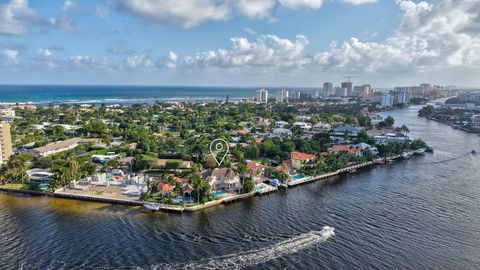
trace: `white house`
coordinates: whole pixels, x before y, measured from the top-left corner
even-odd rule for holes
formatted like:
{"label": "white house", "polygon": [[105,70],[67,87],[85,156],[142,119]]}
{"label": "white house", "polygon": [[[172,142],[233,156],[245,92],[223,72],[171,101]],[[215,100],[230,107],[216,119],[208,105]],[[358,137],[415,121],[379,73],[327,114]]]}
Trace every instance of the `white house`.
{"label": "white house", "polygon": [[363,154],[365,154],[364,150],[370,150],[370,152],[374,155],[378,155],[379,153],[378,148],[376,147],[372,147],[371,145],[364,143],[360,143],[353,146],[361,150]]}
{"label": "white house", "polygon": [[227,190],[233,192],[242,189],[242,184],[240,180],[240,175],[233,170],[228,168],[217,168],[212,170],[210,174],[207,178],[208,181],[213,190]]}
{"label": "white house", "polygon": [[297,127],[304,131],[309,131],[312,127],[310,123],[302,122],[295,122],[294,124],[293,122],[293,127]]}
{"label": "white house", "polygon": [[390,133],[385,135],[379,136],[374,136],[373,138],[376,144],[384,144],[384,145],[392,142],[403,143],[407,141],[408,139],[408,137],[398,136],[396,134]]}

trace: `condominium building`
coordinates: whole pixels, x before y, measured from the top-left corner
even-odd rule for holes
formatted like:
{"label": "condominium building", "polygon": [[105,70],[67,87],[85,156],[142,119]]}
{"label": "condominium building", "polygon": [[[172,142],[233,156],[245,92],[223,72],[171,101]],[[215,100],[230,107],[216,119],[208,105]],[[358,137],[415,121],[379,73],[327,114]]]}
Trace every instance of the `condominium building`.
{"label": "condominium building", "polygon": [[325,82],[323,85],[323,96],[325,97],[329,97],[334,95],[334,92],[333,83],[329,82]]}
{"label": "condominium building", "polygon": [[335,87],[335,96],[338,97],[343,97],[348,96],[348,89],[343,87]]}
{"label": "condominium building", "polygon": [[10,124],[3,122],[1,123],[0,124],[0,164],[2,164],[8,161],[11,155],[13,154],[12,149],[11,132],[10,128]]}
{"label": "condominium building", "polygon": [[360,97],[366,96],[371,94],[371,86],[367,84],[365,85],[359,86],[355,86],[354,89],[354,95]]}
{"label": "condominium building", "polygon": [[267,103],[268,101],[268,91],[264,89],[258,89],[256,92],[256,96],[255,100],[262,103]]}
{"label": "condominium building", "polygon": [[395,104],[393,105],[404,104],[409,104],[410,102],[410,92],[408,89],[400,88],[395,88],[395,89],[392,93],[394,99],[393,103]]}
{"label": "condominium building", "polygon": [[280,103],[283,103],[288,102],[289,95],[289,91],[287,89],[283,89],[281,90],[276,92],[276,101]]}
{"label": "condominium building", "polygon": [[381,97],[381,102],[380,100],[381,105],[383,108],[392,107],[394,103],[394,99],[392,95],[388,94],[383,94]]}
{"label": "condominium building", "polygon": [[352,96],[353,94],[353,83],[351,82],[342,82],[341,87],[342,88],[346,88],[347,90],[347,96]]}

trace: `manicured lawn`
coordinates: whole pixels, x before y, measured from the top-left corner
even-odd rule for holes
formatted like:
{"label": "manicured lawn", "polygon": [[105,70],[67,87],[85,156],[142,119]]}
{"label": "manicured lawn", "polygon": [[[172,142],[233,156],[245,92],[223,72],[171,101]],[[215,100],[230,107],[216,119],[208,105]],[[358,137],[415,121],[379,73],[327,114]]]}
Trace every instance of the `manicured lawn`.
{"label": "manicured lawn", "polygon": [[106,154],[111,151],[110,150],[109,148],[104,148],[106,149],[97,150],[95,154],[100,155],[108,155]]}
{"label": "manicured lawn", "polygon": [[28,189],[31,187],[27,184],[15,183],[7,183],[7,184],[2,186],[2,187],[12,189]]}

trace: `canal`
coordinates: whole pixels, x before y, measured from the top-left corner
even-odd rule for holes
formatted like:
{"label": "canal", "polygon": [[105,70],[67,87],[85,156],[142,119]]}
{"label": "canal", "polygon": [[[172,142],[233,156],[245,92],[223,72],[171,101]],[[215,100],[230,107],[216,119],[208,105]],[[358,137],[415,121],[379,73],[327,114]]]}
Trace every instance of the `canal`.
{"label": "canal", "polygon": [[[194,213],[176,214],[148,214],[137,208],[41,197],[32,197],[0,193],[0,239],[1,269],[286,269],[477,269],[480,264],[480,158],[467,154],[473,149],[480,150],[480,137],[416,116],[419,107],[412,107],[384,113],[395,117],[398,125],[406,124],[410,129],[412,137],[422,138],[435,148],[435,153],[370,169],[360,170],[354,175],[346,175],[226,206],[221,206]],[[335,227],[335,235],[326,240],[318,236],[324,225]]]}

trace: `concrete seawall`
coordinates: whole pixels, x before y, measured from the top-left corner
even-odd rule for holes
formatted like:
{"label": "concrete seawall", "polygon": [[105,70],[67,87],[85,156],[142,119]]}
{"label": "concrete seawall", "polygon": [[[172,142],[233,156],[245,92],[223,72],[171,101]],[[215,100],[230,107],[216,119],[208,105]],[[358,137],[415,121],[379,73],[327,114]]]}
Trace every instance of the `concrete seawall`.
{"label": "concrete seawall", "polygon": [[[66,193],[59,191],[54,193],[50,192],[35,191],[29,190],[23,190],[0,187],[0,191],[23,194],[27,194],[35,196],[43,196],[67,199],[71,199],[104,203],[131,206],[144,206],[142,201],[127,200],[108,198],[98,196],[82,195]],[[404,158],[402,155],[398,155],[386,159],[371,161],[347,167],[333,172],[315,176],[310,176],[300,180],[295,181],[282,185],[282,187],[287,188],[293,187],[329,178],[347,173],[356,171],[358,169],[370,167],[383,164],[387,161],[391,161]],[[231,196],[208,202],[204,204],[192,206],[183,206],[180,211],[178,207],[173,207],[170,209],[160,209],[164,211],[180,212],[193,212],[222,204],[228,204],[237,202],[249,198],[263,195],[255,191],[249,193]],[[417,150],[418,151],[407,152],[410,155],[423,153]]]}

